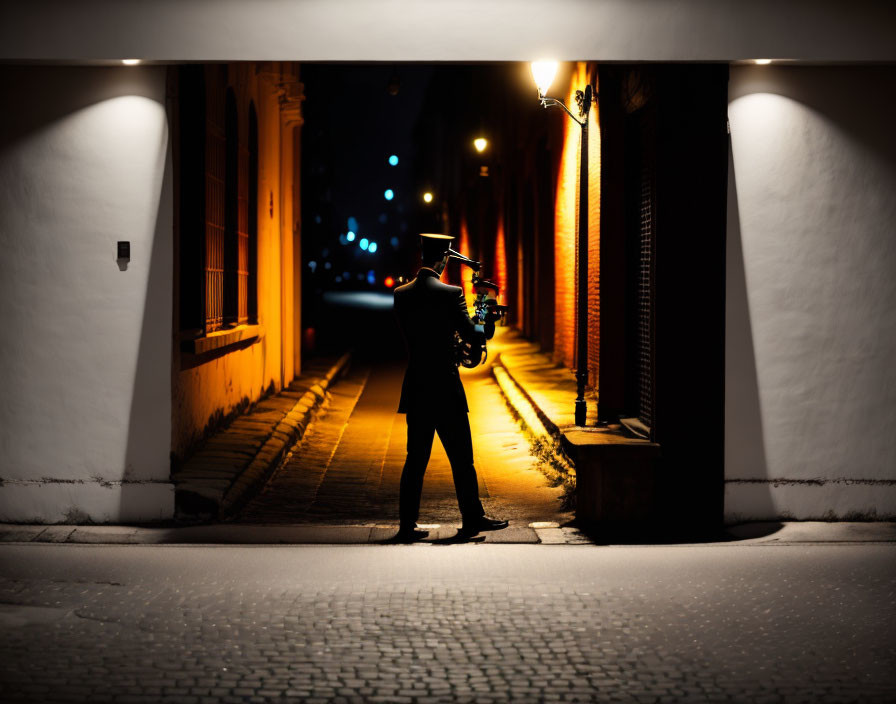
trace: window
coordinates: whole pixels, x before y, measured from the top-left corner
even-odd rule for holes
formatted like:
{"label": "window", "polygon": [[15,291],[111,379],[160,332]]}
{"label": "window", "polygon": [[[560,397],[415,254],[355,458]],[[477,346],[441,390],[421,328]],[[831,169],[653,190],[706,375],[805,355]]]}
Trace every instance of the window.
{"label": "window", "polygon": [[248,133],[241,136],[236,92],[227,83],[227,66],[194,66],[183,66],[178,69],[180,185],[179,224],[179,295],[180,329],[194,337],[246,324],[257,324],[257,201],[258,179],[258,123],[254,104],[248,104]]}
{"label": "window", "polygon": [[205,135],[206,152],[205,157],[205,253],[204,259],[205,279],[205,333],[222,329],[224,321],[224,292],[225,244],[228,212],[227,201],[227,156],[225,93],[226,89],[226,67],[210,67],[207,81]]}
{"label": "window", "polygon": [[254,104],[250,102],[249,110],[248,129],[249,146],[248,151],[248,223],[246,243],[248,251],[247,256],[246,287],[247,316],[250,323],[258,323],[257,296],[257,250],[258,228],[258,127],[257,116]]}

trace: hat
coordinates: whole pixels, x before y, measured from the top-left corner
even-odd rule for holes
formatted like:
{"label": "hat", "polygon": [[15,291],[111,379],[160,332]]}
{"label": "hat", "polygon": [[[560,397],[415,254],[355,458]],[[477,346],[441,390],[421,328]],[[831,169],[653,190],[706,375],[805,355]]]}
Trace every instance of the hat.
{"label": "hat", "polygon": [[442,258],[454,237],[449,235],[433,233],[420,233],[423,262],[426,266]]}

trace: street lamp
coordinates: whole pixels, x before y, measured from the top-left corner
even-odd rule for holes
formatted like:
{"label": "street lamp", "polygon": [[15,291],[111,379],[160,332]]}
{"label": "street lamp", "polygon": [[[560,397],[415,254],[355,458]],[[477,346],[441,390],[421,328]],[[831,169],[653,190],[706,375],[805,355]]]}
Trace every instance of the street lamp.
{"label": "street lamp", "polygon": [[588,375],[588,346],[587,342],[588,324],[588,120],[592,99],[596,97],[589,83],[583,90],[576,90],[576,100],[579,111],[578,117],[559,99],[548,97],[547,93],[558,69],[558,61],[536,61],[531,63],[532,74],[537,87],[539,101],[543,107],[561,107],[581,128],[581,143],[579,193],[579,220],[577,249],[578,275],[577,285],[578,293],[577,320],[577,367],[576,371],[577,393],[575,404],[575,425],[586,426],[587,407],[585,399],[585,391]]}
{"label": "street lamp", "polygon": [[428,191],[423,194],[423,198],[424,202],[428,204],[432,202],[433,200],[433,194]]}
{"label": "street lamp", "polygon": [[482,153],[488,147],[488,141],[484,138],[480,137],[475,139],[474,139],[473,143],[475,148],[478,153]]}

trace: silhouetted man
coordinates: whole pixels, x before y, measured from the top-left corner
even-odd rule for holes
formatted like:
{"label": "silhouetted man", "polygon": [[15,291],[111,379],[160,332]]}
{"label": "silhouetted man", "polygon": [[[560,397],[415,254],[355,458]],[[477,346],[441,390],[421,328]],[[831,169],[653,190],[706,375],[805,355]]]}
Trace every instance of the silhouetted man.
{"label": "silhouetted man", "polygon": [[424,233],[421,237],[422,267],[413,281],[396,289],[394,295],[394,308],[407,344],[409,360],[403,383],[398,412],[407,415],[407,457],[402,474],[400,488],[400,528],[397,538],[411,540],[424,537],[427,533],[416,530],[424,473],[430,457],[435,431],[439,435],[450,462],[462,520],[461,535],[471,536],[483,530],[494,530],[506,527],[508,522],[486,517],[479,498],[466,396],[459,375],[455,352],[455,332],[466,342],[481,344],[494,333],[494,324],[485,330],[470,319],[461,287],[444,284],[439,280],[448,260],[447,252],[452,236]]}

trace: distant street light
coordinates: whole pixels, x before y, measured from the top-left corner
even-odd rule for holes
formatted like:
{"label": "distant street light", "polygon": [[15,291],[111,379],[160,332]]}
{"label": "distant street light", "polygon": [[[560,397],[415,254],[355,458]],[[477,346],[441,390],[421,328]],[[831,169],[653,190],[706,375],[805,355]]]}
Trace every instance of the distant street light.
{"label": "distant street light", "polygon": [[368,252],[373,253],[377,251],[378,246],[376,242],[370,242],[369,246],[368,247]]}
{"label": "distant street light", "polygon": [[433,194],[430,192],[425,192],[423,195],[423,199],[426,204],[431,203],[433,199]]}
{"label": "distant street light", "polygon": [[536,61],[531,64],[532,75],[537,87],[539,101],[543,107],[560,107],[582,128],[581,141],[579,191],[579,223],[577,248],[578,276],[577,284],[578,296],[577,319],[577,394],[575,402],[575,425],[586,426],[587,408],[585,397],[585,388],[588,376],[588,224],[588,118],[594,93],[590,84],[586,85],[584,90],[576,90],[576,100],[580,115],[576,117],[560,99],[547,97],[547,92],[556,75],[559,63],[555,61]]}
{"label": "distant street light", "polygon": [[356,236],[354,232],[349,230],[346,234],[346,238],[348,242],[351,242],[355,240]]}
{"label": "distant street light", "polygon": [[473,143],[476,150],[480,153],[484,152],[488,145],[487,139],[481,137],[475,139]]}
{"label": "distant street light", "polygon": [[359,241],[359,245],[362,250],[367,250],[369,246],[369,241],[367,238],[363,238]]}
{"label": "distant street light", "polygon": [[386,189],[384,193],[384,196],[386,200],[391,201],[394,197],[394,191],[391,189]]}
{"label": "distant street light", "polygon": [[395,166],[398,165],[399,161],[399,157],[398,156],[393,154],[389,157],[388,162],[391,166]]}

